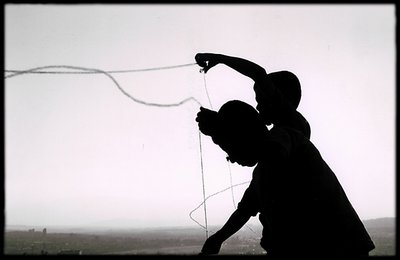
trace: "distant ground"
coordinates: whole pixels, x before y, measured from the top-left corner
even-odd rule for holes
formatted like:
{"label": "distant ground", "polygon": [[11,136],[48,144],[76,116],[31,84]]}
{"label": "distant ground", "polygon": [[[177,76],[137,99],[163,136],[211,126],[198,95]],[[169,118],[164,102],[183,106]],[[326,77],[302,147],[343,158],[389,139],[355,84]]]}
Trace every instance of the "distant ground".
{"label": "distant ground", "polygon": [[368,231],[371,237],[375,244],[376,248],[372,251],[370,255],[375,256],[392,256],[396,254],[396,218],[380,218],[376,219],[364,221],[364,224]]}
{"label": "distant ground", "polygon": [[[206,237],[203,229],[196,228],[134,229],[117,230],[113,229],[67,229],[45,228],[23,227],[7,227],[4,238],[4,254],[8,255],[71,254],[94,255],[158,255],[195,255],[199,253]],[[395,218],[381,218],[377,219],[364,221],[366,227],[377,247],[369,255],[376,256],[395,256]],[[261,226],[247,226],[226,241],[221,250],[220,254],[227,255],[255,255],[266,254],[259,244]]]}

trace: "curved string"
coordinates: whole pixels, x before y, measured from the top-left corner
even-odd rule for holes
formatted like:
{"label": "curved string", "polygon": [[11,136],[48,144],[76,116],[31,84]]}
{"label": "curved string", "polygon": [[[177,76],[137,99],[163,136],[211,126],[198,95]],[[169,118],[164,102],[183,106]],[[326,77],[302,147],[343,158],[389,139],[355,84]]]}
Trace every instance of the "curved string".
{"label": "curved string", "polygon": [[[161,70],[172,69],[190,66],[197,65],[197,63],[188,63],[190,64],[186,64],[169,66],[150,68],[139,69],[123,70],[119,70],[105,71],[105,72],[110,74],[119,73],[126,73],[139,72],[152,71]],[[76,72],[66,71],[51,71],[33,70],[35,71],[31,71],[28,73],[35,74],[96,74],[101,73],[103,72],[91,71],[80,71]],[[5,70],[6,73],[12,73],[14,74],[4,77],[7,78],[12,77],[19,73],[25,71],[23,70]],[[53,68],[56,66],[47,66],[45,67],[41,67],[44,68]]]}
{"label": "curved string", "polygon": [[236,187],[242,185],[249,183],[250,183],[250,181],[247,181],[233,185],[230,186],[212,194],[208,196],[195,208],[189,213],[189,217],[200,226],[205,229],[206,227],[202,225],[192,217],[192,214],[197,210],[203,205],[204,205],[207,200],[212,197],[224,192],[228,190]]}
{"label": "curved string", "polygon": [[[185,99],[175,103],[165,104],[149,102],[144,101],[139,99],[132,96],[126,91],[125,91],[113,76],[109,72],[98,69],[74,66],[62,65],[51,65],[49,66],[38,67],[26,70],[16,71],[4,78],[9,78],[26,74],[34,73],[40,71],[44,69],[54,68],[58,69],[62,68],[63,69],[69,69],[85,71],[86,72],[99,73],[103,74],[112,80],[119,90],[126,96],[135,102],[141,104],[148,106],[163,107],[176,107],[182,105],[187,102],[192,101],[196,102],[201,107],[201,103],[193,97],[189,97]],[[151,69],[146,69],[149,70]]]}

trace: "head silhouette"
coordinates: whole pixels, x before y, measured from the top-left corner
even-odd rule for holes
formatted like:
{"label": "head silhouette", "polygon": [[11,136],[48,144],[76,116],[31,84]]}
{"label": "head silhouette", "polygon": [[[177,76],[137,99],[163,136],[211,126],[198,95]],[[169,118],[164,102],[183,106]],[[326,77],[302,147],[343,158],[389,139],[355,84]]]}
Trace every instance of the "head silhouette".
{"label": "head silhouette", "polygon": [[297,108],[300,102],[301,96],[301,87],[300,82],[296,75],[291,72],[287,71],[276,71],[278,72],[274,72],[267,74],[270,79],[274,84],[289,101],[294,107],[295,108]]}
{"label": "head silhouette", "polygon": [[214,142],[220,146],[228,155],[229,159],[232,163],[236,162],[241,165],[246,166],[254,166],[258,161],[259,147],[260,141],[267,130],[267,129],[257,111],[250,105],[238,100],[233,100],[224,104],[217,113],[216,128],[215,134],[212,137]]}

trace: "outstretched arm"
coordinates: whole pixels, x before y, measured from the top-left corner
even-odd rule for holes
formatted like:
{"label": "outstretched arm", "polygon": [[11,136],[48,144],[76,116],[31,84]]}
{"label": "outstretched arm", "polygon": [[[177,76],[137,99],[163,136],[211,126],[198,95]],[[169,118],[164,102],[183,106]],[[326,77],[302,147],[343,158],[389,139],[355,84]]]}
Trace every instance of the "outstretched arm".
{"label": "outstretched arm", "polygon": [[[268,101],[275,96],[276,87],[268,77],[265,69],[257,64],[248,60],[242,58],[224,55],[223,54],[205,53],[198,53],[195,57],[197,64],[202,67],[205,73],[211,68],[219,64],[223,64],[252,79],[255,83],[255,88],[257,86],[256,95],[262,95],[262,98],[268,100]],[[259,102],[259,100],[256,101]]]}
{"label": "outstretched arm", "polygon": [[251,216],[247,214],[240,210],[235,210],[232,214],[228,220],[222,228],[214,234],[208,238],[203,246],[201,253],[204,254],[218,254],[220,250],[222,243],[231,236],[244,226]]}
{"label": "outstretched arm", "polygon": [[255,63],[245,59],[221,54],[207,53],[199,53],[194,57],[199,66],[203,67],[205,73],[211,68],[218,64],[223,64],[252,79],[256,82],[263,80],[266,76],[266,72],[264,68]]}

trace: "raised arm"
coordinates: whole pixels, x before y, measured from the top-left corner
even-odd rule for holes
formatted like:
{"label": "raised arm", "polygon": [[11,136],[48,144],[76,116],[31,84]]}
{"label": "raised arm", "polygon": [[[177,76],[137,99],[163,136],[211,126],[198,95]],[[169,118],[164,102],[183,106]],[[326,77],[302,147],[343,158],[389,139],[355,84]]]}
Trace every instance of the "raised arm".
{"label": "raised arm", "polygon": [[266,77],[266,72],[264,68],[255,63],[245,59],[221,54],[207,53],[199,53],[195,55],[195,59],[199,66],[203,67],[205,73],[211,68],[218,64],[223,64],[250,78],[257,82],[261,80]]}
{"label": "raised arm", "polygon": [[209,53],[198,53],[195,57],[197,64],[202,67],[205,73],[211,68],[219,64],[223,64],[250,78],[255,82],[255,86],[260,86],[259,88],[262,93],[263,98],[271,99],[275,94],[276,88],[272,81],[268,77],[266,70],[262,67],[255,63],[245,59],[237,57],[229,56],[221,54]]}

